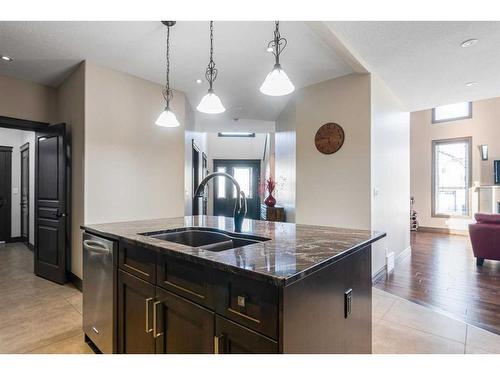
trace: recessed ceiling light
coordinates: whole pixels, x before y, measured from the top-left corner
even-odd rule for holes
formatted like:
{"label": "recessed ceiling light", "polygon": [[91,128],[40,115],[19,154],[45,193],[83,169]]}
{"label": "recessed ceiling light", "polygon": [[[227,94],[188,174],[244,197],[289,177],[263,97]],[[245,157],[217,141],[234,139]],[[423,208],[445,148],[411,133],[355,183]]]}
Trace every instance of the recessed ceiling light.
{"label": "recessed ceiling light", "polygon": [[202,80],[200,79],[196,79],[196,83],[199,84],[203,83],[202,82]]}
{"label": "recessed ceiling light", "polygon": [[460,44],[462,48],[467,48],[472,46],[476,44],[479,41],[476,39],[469,39],[464,41]]}
{"label": "recessed ceiling light", "polygon": [[5,61],[12,62],[13,60],[13,58],[9,56],[3,55],[1,55],[1,59]]}
{"label": "recessed ceiling light", "polygon": [[472,82],[467,82],[465,85],[468,87],[470,87],[478,85],[478,82],[474,81],[470,81]]}

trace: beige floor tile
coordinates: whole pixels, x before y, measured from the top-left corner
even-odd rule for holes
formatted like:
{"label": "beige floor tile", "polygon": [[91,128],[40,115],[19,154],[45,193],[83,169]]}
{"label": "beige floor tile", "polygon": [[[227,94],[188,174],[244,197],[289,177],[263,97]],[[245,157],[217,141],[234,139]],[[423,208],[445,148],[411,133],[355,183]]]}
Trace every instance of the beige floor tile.
{"label": "beige floor tile", "polygon": [[468,345],[466,345],[465,353],[468,354],[494,354],[496,353],[489,352],[481,348],[476,347]]}
{"label": "beige floor tile", "polygon": [[380,322],[373,325],[373,343],[372,350],[374,354],[449,354],[453,353],[460,354],[464,354],[465,344],[434,335],[392,322],[381,320]]}
{"label": "beige floor tile", "polygon": [[69,297],[66,298],[67,301],[81,314],[82,314],[82,293],[78,292]]}
{"label": "beige floor tile", "polygon": [[30,352],[30,354],[95,354],[90,348],[84,341],[84,337],[82,333],[77,335],[69,338],[49,345],[38,348]]}
{"label": "beige floor tile", "polygon": [[382,319],[386,321],[402,324],[421,331],[448,339],[460,342],[465,343],[466,333],[466,323],[461,322],[427,308],[403,299],[398,299]]}
{"label": "beige floor tile", "polygon": [[374,323],[384,317],[384,315],[388,312],[395,302],[396,302],[397,298],[387,293],[382,294],[375,292],[372,295],[372,319]]}
{"label": "beige floor tile", "polygon": [[475,348],[478,350],[480,349],[487,352],[492,353],[500,354],[500,336],[485,330],[476,327],[468,324],[467,329],[467,340],[466,344],[468,347]]}

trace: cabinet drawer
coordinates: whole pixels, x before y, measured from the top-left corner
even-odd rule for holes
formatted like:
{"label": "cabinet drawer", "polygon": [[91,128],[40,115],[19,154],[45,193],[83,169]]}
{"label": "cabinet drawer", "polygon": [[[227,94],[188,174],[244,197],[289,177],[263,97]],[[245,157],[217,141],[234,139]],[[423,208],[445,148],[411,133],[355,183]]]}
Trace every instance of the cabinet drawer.
{"label": "cabinet drawer", "polygon": [[158,254],[157,277],[157,285],[165,289],[172,291],[185,298],[204,306],[214,308],[214,289],[210,274],[205,266],[199,265],[195,263],[186,261],[162,254]]}
{"label": "cabinet drawer", "polygon": [[217,306],[217,312],[243,325],[277,340],[278,334],[278,290],[276,286],[269,284],[238,276],[225,274],[222,278],[222,284],[224,298]]}
{"label": "cabinet drawer", "polygon": [[118,258],[119,268],[137,277],[147,281],[153,284],[156,282],[156,252],[121,240],[119,247],[119,256]]}
{"label": "cabinet drawer", "polygon": [[216,353],[225,354],[274,354],[278,353],[278,346],[277,342],[249,329],[216,315],[215,331],[216,335],[215,340],[216,345],[215,349]]}

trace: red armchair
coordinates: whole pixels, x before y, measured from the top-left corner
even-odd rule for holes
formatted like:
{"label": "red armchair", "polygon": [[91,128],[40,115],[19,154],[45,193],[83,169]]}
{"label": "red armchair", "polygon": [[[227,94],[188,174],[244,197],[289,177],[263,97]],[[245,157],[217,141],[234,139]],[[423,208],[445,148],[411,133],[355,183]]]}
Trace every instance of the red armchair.
{"label": "red armchair", "polygon": [[476,213],[475,216],[476,223],[469,225],[469,232],[474,255],[476,258],[476,264],[481,267],[484,263],[484,259],[496,260],[500,260],[500,214],[494,214]]}

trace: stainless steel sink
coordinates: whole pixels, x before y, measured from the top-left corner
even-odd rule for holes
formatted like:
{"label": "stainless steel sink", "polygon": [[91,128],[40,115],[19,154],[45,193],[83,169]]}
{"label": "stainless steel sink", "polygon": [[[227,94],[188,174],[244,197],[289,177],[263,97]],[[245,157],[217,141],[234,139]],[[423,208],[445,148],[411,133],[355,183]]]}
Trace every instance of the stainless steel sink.
{"label": "stainless steel sink", "polygon": [[226,232],[210,228],[194,228],[181,228],[156,232],[140,233],[142,235],[162,240],[211,251],[217,252],[271,240],[268,238],[243,234]]}

